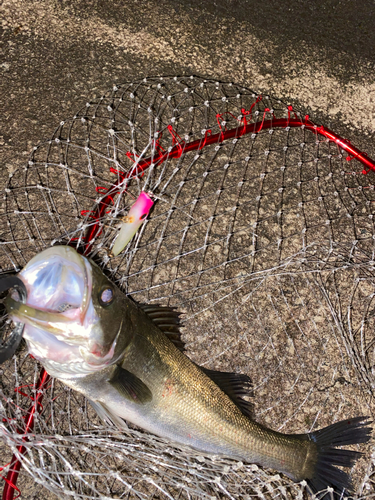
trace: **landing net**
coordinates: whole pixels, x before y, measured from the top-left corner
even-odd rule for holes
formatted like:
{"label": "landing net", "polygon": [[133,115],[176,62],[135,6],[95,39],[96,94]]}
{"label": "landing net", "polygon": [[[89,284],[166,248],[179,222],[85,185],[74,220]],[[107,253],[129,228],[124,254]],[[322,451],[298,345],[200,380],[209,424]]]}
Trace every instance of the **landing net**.
{"label": "landing net", "polygon": [[[117,285],[139,302],[176,306],[182,313],[182,329],[188,356],[204,367],[248,374],[253,382],[255,419],[284,433],[305,433],[351,416],[374,415],[373,393],[375,389],[374,283],[375,279],[375,201],[373,163],[366,155],[304,114],[279,100],[236,85],[192,77],[149,78],[116,87],[98,99],[88,102],[72,119],[60,123],[53,136],[33,149],[28,164],[12,174],[5,188],[1,212],[0,273],[18,272],[35,254],[56,243],[73,245],[94,259]],[[181,448],[130,426],[126,433],[102,424],[84,397],[48,377],[40,381],[41,368],[22,345],[14,359],[1,366],[0,407],[3,465],[9,496],[19,487],[25,499],[34,485],[44,484],[46,498],[207,499],[307,499],[305,485],[293,484],[273,471]],[[113,259],[110,254],[120,223],[142,190],[152,193],[155,204],[146,222],[121,254]],[[374,446],[360,446],[366,455],[351,470],[358,499],[375,498]],[[5,336],[12,326],[2,308],[1,326]],[[17,468],[22,469],[16,489]]]}

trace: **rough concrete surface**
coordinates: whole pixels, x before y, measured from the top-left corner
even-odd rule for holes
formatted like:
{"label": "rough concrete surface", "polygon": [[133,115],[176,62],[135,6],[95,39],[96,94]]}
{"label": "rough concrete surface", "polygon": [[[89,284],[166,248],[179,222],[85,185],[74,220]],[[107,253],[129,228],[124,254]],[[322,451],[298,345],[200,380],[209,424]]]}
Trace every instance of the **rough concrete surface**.
{"label": "rough concrete surface", "polygon": [[[369,0],[318,0],[311,2],[300,0],[216,0],[116,0],[56,1],[3,0],[0,7],[1,28],[0,93],[1,124],[0,133],[0,187],[4,184],[9,175],[26,162],[31,148],[41,140],[49,137],[62,119],[69,117],[88,100],[100,95],[115,84],[131,81],[145,76],[193,74],[241,84],[260,92],[265,91],[284,100],[299,104],[319,122],[339,132],[371,155],[374,151],[375,99],[375,3]],[[40,498],[38,485],[21,486],[24,499]]]}

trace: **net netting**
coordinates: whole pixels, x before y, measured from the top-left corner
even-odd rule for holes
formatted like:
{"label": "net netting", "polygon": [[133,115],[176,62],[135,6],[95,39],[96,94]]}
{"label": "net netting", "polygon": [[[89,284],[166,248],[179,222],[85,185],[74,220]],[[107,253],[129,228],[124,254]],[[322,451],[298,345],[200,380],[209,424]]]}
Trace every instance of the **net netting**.
{"label": "net netting", "polygon": [[[307,432],[351,416],[374,415],[373,394],[375,387],[375,288],[375,208],[374,173],[363,174],[358,160],[347,161],[347,153],[321,133],[308,117],[279,100],[236,85],[191,77],[145,79],[116,87],[98,99],[88,103],[70,120],[60,123],[51,139],[34,147],[27,166],[12,173],[5,188],[1,217],[1,273],[19,271],[35,254],[55,243],[85,247],[117,285],[137,301],[173,306],[182,312],[183,337],[189,357],[206,368],[247,373],[252,379],[255,420],[284,433]],[[179,447],[131,426],[125,433],[102,423],[83,396],[50,379],[36,408],[34,426],[25,436],[25,420],[40,390],[37,385],[41,368],[22,345],[15,357],[1,368],[1,432],[4,442],[4,467],[14,452],[22,464],[22,481],[41,482],[53,498],[290,499],[306,498],[306,485],[294,484],[273,471]],[[118,258],[109,254],[121,220],[142,190],[152,193],[156,202],[146,222]],[[366,454],[351,470],[357,498],[375,498],[374,451],[372,443],[359,447]],[[12,326],[2,310],[2,328],[6,333]]]}

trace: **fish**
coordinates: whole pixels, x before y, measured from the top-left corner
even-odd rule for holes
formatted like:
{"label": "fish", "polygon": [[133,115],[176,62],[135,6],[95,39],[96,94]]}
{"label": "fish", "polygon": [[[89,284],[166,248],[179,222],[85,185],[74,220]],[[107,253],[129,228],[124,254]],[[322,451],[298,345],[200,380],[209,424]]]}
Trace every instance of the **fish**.
{"label": "fish", "polygon": [[186,355],[180,333],[179,314],[176,309],[149,304],[138,304],[114,285],[96,263],[80,254],[72,247],[59,245],[48,248],[32,258],[18,275],[27,289],[27,301],[23,303],[10,293],[3,302],[12,320],[24,323],[24,336],[30,354],[40,362],[49,374],[86,396],[102,419],[121,428],[125,427],[127,421],[177,444],[186,445],[207,454],[219,455],[273,469],[284,474],[295,482],[306,481],[312,494],[330,487],[337,497],[351,492],[352,484],[348,473],[336,466],[351,467],[360,456],[361,452],[338,447],[368,442],[371,438],[371,423],[368,417],[360,416],[341,421],[316,431],[303,434],[283,434],[254,421],[251,408],[251,380],[247,375],[213,371],[200,367]]}

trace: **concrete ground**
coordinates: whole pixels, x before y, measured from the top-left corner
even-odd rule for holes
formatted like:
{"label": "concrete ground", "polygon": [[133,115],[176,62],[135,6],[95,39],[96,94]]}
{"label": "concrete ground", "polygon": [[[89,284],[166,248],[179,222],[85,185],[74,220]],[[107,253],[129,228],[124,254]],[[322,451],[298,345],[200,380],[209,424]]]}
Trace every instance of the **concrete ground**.
{"label": "concrete ground", "polygon": [[[375,3],[369,0],[315,0],[311,2],[300,0],[261,0],[204,0],[77,0],[73,1],[45,0],[3,0],[0,7],[2,26],[0,53],[0,105],[1,113],[0,142],[0,187],[15,169],[25,164],[32,147],[50,136],[61,120],[71,117],[86,101],[100,95],[115,84],[134,80],[144,76],[193,74],[235,82],[298,104],[309,112],[315,120],[339,132],[361,149],[374,156],[373,131],[375,124],[375,30]],[[41,498],[35,485],[35,491],[23,489],[23,498]]]}
{"label": "concrete ground", "polygon": [[253,0],[159,1],[51,1],[30,2],[23,0],[4,0],[1,6],[2,30],[0,72],[2,122],[1,131],[1,149],[2,175],[23,164],[32,146],[48,137],[61,120],[72,115],[86,100],[102,93],[114,84],[133,80],[142,76],[192,74],[233,81],[283,98],[297,100],[317,118],[323,117],[327,127],[338,121],[352,129],[351,140],[369,147],[369,141],[362,134],[372,133],[375,117],[373,109],[375,96],[374,52],[375,38],[373,27],[375,5],[369,1],[318,0],[313,2],[264,0],[260,3]]}

